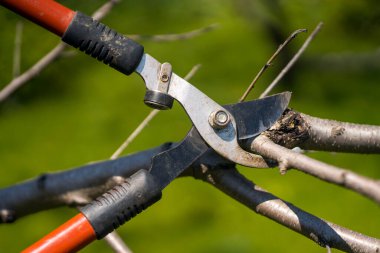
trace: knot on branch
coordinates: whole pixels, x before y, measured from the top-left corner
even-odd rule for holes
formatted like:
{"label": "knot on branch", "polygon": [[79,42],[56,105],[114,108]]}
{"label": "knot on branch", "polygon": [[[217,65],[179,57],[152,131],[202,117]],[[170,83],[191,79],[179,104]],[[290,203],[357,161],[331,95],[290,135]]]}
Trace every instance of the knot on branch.
{"label": "knot on branch", "polygon": [[279,165],[278,165],[280,170],[280,174],[283,175],[285,175],[289,168],[289,163],[287,159],[282,159],[279,161]]}
{"label": "knot on branch", "polygon": [[345,128],[342,126],[334,126],[331,131],[332,138],[333,137],[337,137],[343,135],[345,131]]}
{"label": "knot on branch", "polygon": [[290,109],[287,109],[283,114],[279,120],[268,130],[264,134],[274,142],[280,145],[288,148],[292,148],[296,146],[301,142],[306,141],[309,137],[309,126],[303,118],[302,118],[301,114]]}

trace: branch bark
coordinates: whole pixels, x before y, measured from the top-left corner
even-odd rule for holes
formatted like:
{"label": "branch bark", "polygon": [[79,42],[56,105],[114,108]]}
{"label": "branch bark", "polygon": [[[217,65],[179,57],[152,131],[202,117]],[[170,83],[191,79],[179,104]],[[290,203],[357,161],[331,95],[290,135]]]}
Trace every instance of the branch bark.
{"label": "branch bark", "polygon": [[293,168],[314,176],[324,181],[336,184],[345,187],[361,194],[371,199],[380,204],[380,183],[377,181],[357,174],[353,172],[324,163],[311,158],[305,155],[298,153],[276,144],[268,138],[264,136],[260,136],[253,140],[251,145],[251,149],[261,155],[278,161],[280,169],[284,171],[289,168]]}
{"label": "branch bark", "polygon": [[323,247],[330,247],[349,252],[369,252],[378,253],[380,250],[380,240],[378,239],[366,236],[317,217],[298,208],[290,203],[283,200],[275,196],[248,180],[234,169],[213,169],[209,170],[205,169],[202,174],[195,176],[209,183],[257,213],[269,218],[282,225],[314,241]]}
{"label": "branch bark", "polygon": [[[126,177],[141,169],[149,169],[151,157],[170,148],[176,144],[168,143],[159,147],[114,160],[87,165],[76,169],[50,174],[46,174],[34,179],[9,187],[0,190],[0,216],[2,223],[11,222],[22,216],[43,210],[63,205],[74,206],[84,204],[120,182]],[[293,230],[302,234],[324,246],[334,247],[349,252],[375,252],[380,248],[378,239],[368,237],[341,227],[313,216],[263,190],[231,170],[232,164],[210,150],[210,151],[185,172],[182,176],[192,176],[204,178],[223,191],[257,212],[268,217]],[[252,147],[267,157],[278,161],[287,167],[295,165],[303,170],[303,164],[307,164],[305,172],[317,175],[322,174],[320,178],[326,181],[330,180],[330,173],[340,184],[347,185],[352,183],[352,189],[363,190],[370,189],[368,195],[375,194],[374,199],[379,199],[379,184],[373,181],[362,181],[362,177],[313,160],[310,167],[308,157],[297,154],[286,148],[275,144],[266,136],[260,136],[253,141]],[[289,110],[284,115],[265,135],[275,138],[281,143],[290,144],[285,140],[290,140],[292,135],[296,140],[290,146],[305,143],[308,137],[312,143],[310,135],[314,125],[328,128],[329,124],[321,120]],[[368,130],[368,127],[361,127],[354,124],[342,123],[334,121],[331,125],[344,124],[347,128]],[[316,144],[329,141],[327,133],[325,137],[313,142]],[[290,151],[290,155],[285,158],[274,154],[283,154]],[[207,174],[208,168],[214,168],[215,172]]]}
{"label": "branch bark", "polygon": [[315,150],[339,152],[366,153],[366,154],[375,153],[380,153],[380,126],[375,126],[369,125],[348,123],[314,117],[288,109],[273,127],[264,134],[274,142],[288,148],[299,147],[308,150]]}
{"label": "branch bark", "polygon": [[48,209],[60,206],[74,206],[83,205],[105,192],[117,184],[122,182],[124,177],[131,175],[141,169],[149,169],[150,165],[150,158],[155,155],[166,150],[171,147],[172,143],[167,143],[155,148],[114,160],[110,160],[88,165],[70,170],[48,174],[44,174],[32,179],[0,190],[0,222],[7,223],[12,222],[16,219],[29,214]]}
{"label": "branch bark", "polygon": [[[316,217],[278,198],[262,189],[246,179],[235,170],[232,164],[210,151],[185,172],[183,176],[191,176],[208,182],[256,212],[269,218],[301,234],[323,246],[327,246],[351,252],[376,252],[380,247],[380,241],[375,239],[347,229]],[[169,143],[156,148],[118,159],[98,163],[67,171],[45,175],[12,187],[0,190],[2,222],[11,222],[10,217],[5,215],[13,212],[13,220],[24,215],[60,205],[74,205],[83,204],[110,188],[124,177],[128,176],[140,169],[148,169],[150,165],[150,158],[157,153],[167,150],[173,145]]]}

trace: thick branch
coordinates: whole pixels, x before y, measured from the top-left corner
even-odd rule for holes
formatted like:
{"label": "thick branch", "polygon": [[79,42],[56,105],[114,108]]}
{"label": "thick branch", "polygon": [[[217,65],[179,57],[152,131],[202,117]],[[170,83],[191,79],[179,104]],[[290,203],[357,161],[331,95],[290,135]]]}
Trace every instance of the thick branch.
{"label": "thick branch", "polygon": [[309,150],[316,150],[340,152],[365,153],[380,153],[380,126],[375,126],[342,122],[318,118],[291,110],[287,110],[282,117],[270,130],[265,133],[268,137],[276,143],[289,148],[298,147]]}
{"label": "thick branch", "polygon": [[324,247],[328,246],[348,252],[369,252],[378,253],[380,250],[380,240],[363,235],[319,218],[300,209],[289,203],[282,200],[256,185],[252,182],[248,180],[234,169],[211,169],[198,176],[248,207],[257,213],[267,217],[312,240]]}
{"label": "thick branch", "polygon": [[317,118],[302,113],[301,116],[310,127],[308,131],[310,138],[303,144],[303,148],[308,149],[317,149],[327,151],[333,151],[337,149],[345,152],[366,153],[380,153],[380,127],[378,126],[365,125],[342,122]]}
{"label": "thick branch", "polygon": [[[10,222],[24,215],[63,205],[76,205],[83,204],[107,190],[127,176],[140,169],[148,169],[150,165],[150,157],[169,148],[174,144],[166,144],[159,147],[122,158],[84,166],[73,170],[44,175],[14,186],[0,190],[0,214],[3,222]],[[232,169],[233,165],[210,150],[182,175],[205,179],[212,183],[220,189],[257,212],[270,218],[308,237],[322,245],[327,245],[352,252],[376,252],[375,248],[379,246],[379,240],[368,237],[319,219],[283,201],[264,191],[245,179]],[[214,169],[210,174],[210,167]]]}
{"label": "thick branch", "polygon": [[340,168],[318,161],[307,156],[290,150],[275,143],[265,136],[262,135],[254,139],[251,145],[251,149],[261,155],[275,160],[279,162],[279,167],[284,169],[293,168],[314,176],[325,181],[346,187],[374,200],[375,201],[380,204],[380,183],[374,180]]}
{"label": "thick branch", "polygon": [[16,219],[23,216],[43,210],[65,205],[70,206],[76,206],[85,204],[103,193],[122,181],[124,177],[129,176],[141,169],[149,169],[150,165],[151,157],[170,148],[172,144],[168,143],[156,148],[137,153],[132,155],[114,160],[110,160],[70,170],[48,174],[44,174],[38,177],[0,190],[0,222],[12,222]]}

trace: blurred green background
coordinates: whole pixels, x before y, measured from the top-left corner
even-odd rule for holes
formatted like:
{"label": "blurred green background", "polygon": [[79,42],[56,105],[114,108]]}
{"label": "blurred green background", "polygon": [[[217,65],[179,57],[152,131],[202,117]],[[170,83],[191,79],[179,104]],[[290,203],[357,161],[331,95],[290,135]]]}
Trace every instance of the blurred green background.
{"label": "blurred green background", "polygon": [[[163,43],[143,41],[146,51],[161,61],[170,61],[176,73],[183,76],[197,63],[203,66],[191,82],[219,103],[233,103],[239,98],[254,76],[282,41],[295,29],[302,28],[314,29],[319,21],[324,21],[325,25],[297,64],[279,86],[276,91],[289,90],[293,92],[291,107],[314,116],[354,122],[380,125],[379,107],[380,81],[380,6],[377,1],[312,0],[308,1],[252,0],[184,0],[180,1],[158,0],[122,0],[104,20],[106,24],[125,34],[155,34],[180,33],[215,23],[219,24],[219,29],[189,40]],[[0,188],[44,173],[67,169],[98,160],[107,159],[150,111],[142,102],[145,89],[138,75],[127,77],[78,52],[75,56],[61,58],[0,105]],[[253,212],[204,183],[188,178],[177,180],[166,189],[161,201],[118,230],[133,252],[326,252],[311,241]],[[295,171],[282,176],[276,170],[260,170],[240,168],[242,173],[259,185],[305,210],[331,221],[374,237],[380,238],[380,217],[379,206],[356,194]],[[76,213],[74,209],[60,208],[22,218],[13,224],[0,225],[0,252],[16,252],[38,239]],[[183,138],[191,124],[177,103],[172,110],[160,113],[124,153],[136,152],[170,141],[177,141]],[[24,21],[21,69],[26,70],[58,43],[59,39],[33,24]],[[12,62],[16,23],[23,19],[0,7],[0,87],[12,80]],[[312,156],[332,164],[351,169],[368,176],[380,178],[380,157],[375,155],[358,155],[315,152]],[[307,35],[302,33],[292,43],[258,83],[250,98],[258,96],[297,50]],[[98,0],[77,1],[65,0],[60,2],[72,8],[90,14],[105,2]],[[95,242],[82,252],[111,252],[104,242]]]}

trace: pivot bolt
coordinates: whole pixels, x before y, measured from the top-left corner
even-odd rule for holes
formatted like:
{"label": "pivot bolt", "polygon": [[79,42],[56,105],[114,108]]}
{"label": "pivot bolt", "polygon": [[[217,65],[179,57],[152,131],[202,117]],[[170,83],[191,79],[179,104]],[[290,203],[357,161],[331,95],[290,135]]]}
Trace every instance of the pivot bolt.
{"label": "pivot bolt", "polygon": [[220,129],[224,128],[229,124],[230,120],[229,114],[226,111],[220,110],[213,112],[210,115],[209,120],[209,124],[215,129]]}

